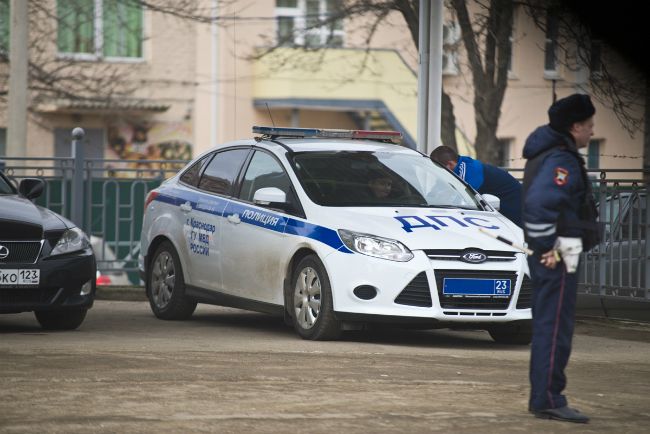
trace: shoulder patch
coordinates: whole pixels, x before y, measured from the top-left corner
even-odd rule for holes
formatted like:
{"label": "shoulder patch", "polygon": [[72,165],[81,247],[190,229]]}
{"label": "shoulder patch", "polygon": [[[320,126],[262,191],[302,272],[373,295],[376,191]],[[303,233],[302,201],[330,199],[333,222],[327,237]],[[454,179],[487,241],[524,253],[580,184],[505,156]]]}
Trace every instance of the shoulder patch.
{"label": "shoulder patch", "polygon": [[569,174],[568,170],[565,169],[561,167],[556,167],[554,173],[554,181],[556,185],[561,186],[565,185],[568,181]]}

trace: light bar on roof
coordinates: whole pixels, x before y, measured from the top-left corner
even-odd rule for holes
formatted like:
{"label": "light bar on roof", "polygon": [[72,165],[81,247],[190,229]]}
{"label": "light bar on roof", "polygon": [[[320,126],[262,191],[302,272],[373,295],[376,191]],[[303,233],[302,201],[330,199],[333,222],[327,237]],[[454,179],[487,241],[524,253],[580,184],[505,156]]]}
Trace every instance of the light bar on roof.
{"label": "light bar on roof", "polygon": [[272,137],[277,136],[307,138],[329,138],[352,139],[365,139],[387,141],[399,144],[402,140],[402,136],[401,132],[395,131],[381,131],[359,130],[324,129],[302,128],[272,127],[254,126],[252,130],[253,133]]}

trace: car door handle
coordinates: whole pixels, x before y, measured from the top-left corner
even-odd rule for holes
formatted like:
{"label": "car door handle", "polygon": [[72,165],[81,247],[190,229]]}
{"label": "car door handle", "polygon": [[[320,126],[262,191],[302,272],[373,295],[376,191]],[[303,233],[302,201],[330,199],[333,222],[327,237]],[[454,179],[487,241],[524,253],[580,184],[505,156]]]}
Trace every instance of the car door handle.
{"label": "car door handle", "polygon": [[190,203],[191,202],[187,202],[180,205],[180,209],[184,212],[187,213],[191,211],[192,211],[192,207]]}
{"label": "car door handle", "polygon": [[237,224],[241,223],[241,220],[239,214],[232,214],[227,217],[227,219],[230,223]]}

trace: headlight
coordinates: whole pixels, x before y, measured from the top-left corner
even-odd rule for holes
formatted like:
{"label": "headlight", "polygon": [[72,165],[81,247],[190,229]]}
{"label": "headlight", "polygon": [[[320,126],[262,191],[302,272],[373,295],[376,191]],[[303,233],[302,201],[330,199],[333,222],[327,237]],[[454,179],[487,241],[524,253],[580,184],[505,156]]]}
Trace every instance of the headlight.
{"label": "headlight", "polygon": [[84,232],[76,227],[74,227],[65,231],[52,251],[51,256],[69,253],[79,251],[88,248],[90,244],[88,239]]}
{"label": "headlight", "polygon": [[407,262],[413,258],[413,254],[408,248],[398,241],[384,238],[368,234],[358,233],[341,229],[338,232],[342,240],[347,247],[352,250],[362,254],[383,259],[402,262]]}

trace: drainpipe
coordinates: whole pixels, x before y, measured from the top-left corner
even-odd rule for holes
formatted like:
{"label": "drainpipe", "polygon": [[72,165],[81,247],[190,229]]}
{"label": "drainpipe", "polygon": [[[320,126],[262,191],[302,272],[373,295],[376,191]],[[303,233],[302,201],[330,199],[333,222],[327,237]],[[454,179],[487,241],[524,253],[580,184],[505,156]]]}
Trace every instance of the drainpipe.
{"label": "drainpipe", "polygon": [[218,143],[218,126],[219,122],[218,109],[219,88],[220,89],[218,78],[218,68],[219,44],[217,19],[218,15],[218,6],[219,0],[212,0],[211,22],[210,26],[211,34],[211,81],[212,85],[211,88],[212,92],[211,97],[211,118],[210,141],[212,146],[216,146]]}
{"label": "drainpipe", "polygon": [[426,153],[427,133],[427,119],[428,115],[427,104],[429,72],[429,27],[430,21],[424,18],[429,16],[430,5],[430,1],[419,1],[419,40],[418,44],[419,50],[418,91],[418,110],[417,149],[421,152]]}

